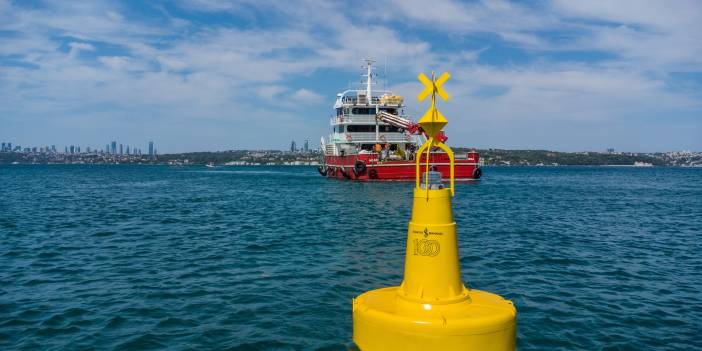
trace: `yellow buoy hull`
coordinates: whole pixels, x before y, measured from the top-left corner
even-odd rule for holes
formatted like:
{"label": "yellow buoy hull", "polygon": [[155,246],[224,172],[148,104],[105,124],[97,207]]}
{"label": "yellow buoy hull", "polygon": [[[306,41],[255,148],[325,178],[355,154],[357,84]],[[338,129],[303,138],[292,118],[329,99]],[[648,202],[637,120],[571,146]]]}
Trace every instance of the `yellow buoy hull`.
{"label": "yellow buoy hull", "polygon": [[353,340],[362,351],[388,350],[440,350],[444,351],[463,350],[499,351],[516,349],[516,310],[511,301],[489,292],[467,289],[461,280],[455,221],[452,216],[451,195],[450,189],[436,189],[430,190],[415,188],[412,218],[408,226],[404,280],[400,286],[372,290],[358,296],[353,302]]}
{"label": "yellow buoy hull", "polygon": [[468,290],[468,299],[454,304],[440,305],[421,304],[405,300],[398,295],[399,286],[365,292],[353,301],[353,340],[362,351],[387,351],[440,350],[444,351],[465,350],[498,351],[516,349],[516,310],[511,302],[489,292],[474,290]]}

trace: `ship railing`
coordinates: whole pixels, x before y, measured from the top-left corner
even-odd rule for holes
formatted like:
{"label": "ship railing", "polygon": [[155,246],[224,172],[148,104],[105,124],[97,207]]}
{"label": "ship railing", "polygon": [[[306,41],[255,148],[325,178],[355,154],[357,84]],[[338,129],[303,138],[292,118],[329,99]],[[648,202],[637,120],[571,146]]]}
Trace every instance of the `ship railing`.
{"label": "ship railing", "polygon": [[[350,104],[354,104],[354,105],[358,103],[358,98],[355,96],[343,96],[341,100],[343,104],[344,103]],[[371,99],[370,103],[373,104],[379,104],[380,102],[380,98],[374,95]]]}
{"label": "ship railing", "polygon": [[335,134],[334,139],[341,142],[375,142],[379,143],[392,142],[407,142],[406,134],[402,133],[378,133],[378,138],[376,138],[376,133],[373,132],[369,133],[351,132],[353,133],[339,134]]}
{"label": "ship railing", "polygon": [[[349,123],[370,124],[376,124],[376,119],[375,115],[345,115],[343,116],[338,116],[331,118],[331,124]],[[399,117],[406,119],[411,119],[406,115],[400,115]],[[381,125],[385,125],[385,122],[379,121],[378,123]]]}

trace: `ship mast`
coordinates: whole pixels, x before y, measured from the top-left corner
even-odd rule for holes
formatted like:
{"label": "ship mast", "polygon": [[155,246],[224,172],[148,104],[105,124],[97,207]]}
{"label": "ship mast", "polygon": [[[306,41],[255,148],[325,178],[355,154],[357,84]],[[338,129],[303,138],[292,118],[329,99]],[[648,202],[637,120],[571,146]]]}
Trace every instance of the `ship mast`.
{"label": "ship mast", "polygon": [[[375,61],[369,58],[363,60],[366,62],[367,70],[366,78],[367,76],[366,87],[366,98],[369,105],[373,105],[372,93],[371,89],[372,81],[372,65]],[[375,137],[376,143],[379,139],[379,124],[376,118],[375,129]],[[376,116],[378,112],[378,106],[376,103],[375,108]]]}
{"label": "ship mast", "polygon": [[366,63],[367,69],[367,73],[366,78],[367,76],[366,87],[366,94],[368,100],[371,101],[371,95],[372,75],[372,65],[375,61],[371,59],[363,59]]}

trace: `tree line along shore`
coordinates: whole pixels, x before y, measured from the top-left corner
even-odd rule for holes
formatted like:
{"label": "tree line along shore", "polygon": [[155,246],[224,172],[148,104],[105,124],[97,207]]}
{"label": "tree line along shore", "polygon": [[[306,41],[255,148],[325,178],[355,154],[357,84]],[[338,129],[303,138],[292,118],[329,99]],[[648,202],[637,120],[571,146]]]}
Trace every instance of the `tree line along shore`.
{"label": "tree line along shore", "polygon": [[[585,166],[607,166],[624,165],[628,166],[641,165],[664,166],[702,166],[702,153],[685,151],[677,152],[638,153],[624,152],[564,152],[544,150],[517,150],[495,149],[478,150],[485,165],[522,165],[526,166],[533,165],[541,165],[545,166],[556,165]],[[458,148],[457,152],[465,152],[470,149]]]}
{"label": "tree line along shore", "polygon": [[[280,164],[305,165],[323,164],[323,156],[318,152],[294,152],[274,150],[228,150],[230,151],[176,153],[159,155],[154,158],[130,155],[108,155],[96,153],[81,153],[77,154],[24,152],[0,152],[0,164],[137,164],[162,164],[179,165],[196,164],[235,165],[276,165]],[[500,166],[590,166],[673,166],[696,167],[702,166],[702,153],[688,151],[648,153],[613,152],[564,152],[544,150],[521,150],[454,148],[457,157],[464,157],[467,151],[479,151],[481,158],[481,164]]]}

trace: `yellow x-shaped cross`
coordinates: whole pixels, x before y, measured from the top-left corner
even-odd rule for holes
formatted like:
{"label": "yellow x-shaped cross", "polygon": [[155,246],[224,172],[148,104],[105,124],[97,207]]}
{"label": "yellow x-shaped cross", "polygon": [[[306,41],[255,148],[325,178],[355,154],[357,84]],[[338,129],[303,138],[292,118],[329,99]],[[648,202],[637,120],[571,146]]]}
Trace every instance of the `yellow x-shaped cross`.
{"label": "yellow x-shaped cross", "polygon": [[438,94],[443,100],[447,100],[450,96],[441,87],[450,77],[449,73],[445,72],[444,71],[438,79],[434,80],[434,76],[432,73],[432,80],[426,77],[425,73],[419,73],[418,78],[425,86],[424,90],[418,95],[419,101],[423,101],[426,97],[433,93]]}

